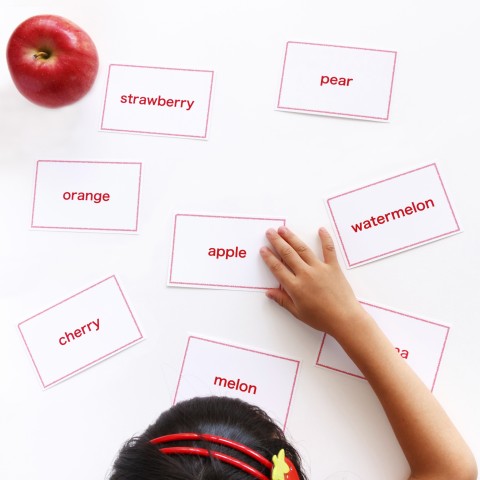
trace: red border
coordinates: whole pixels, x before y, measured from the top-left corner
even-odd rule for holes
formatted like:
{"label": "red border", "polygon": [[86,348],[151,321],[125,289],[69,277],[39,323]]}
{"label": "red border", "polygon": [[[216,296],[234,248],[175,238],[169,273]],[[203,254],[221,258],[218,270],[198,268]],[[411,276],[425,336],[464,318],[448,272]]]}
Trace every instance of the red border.
{"label": "red border", "polygon": [[[37,160],[35,176],[34,195],[33,201],[31,223],[30,227],[34,229],[76,230],[87,231],[101,231],[124,232],[137,232],[139,220],[140,198],[142,174],[142,162],[118,162],[96,161],[50,160]],[[73,163],[96,164],[123,165],[140,165],[138,184],[137,204],[135,224],[135,229],[106,228],[86,227],[62,226],[50,226],[34,225],[35,204],[37,192],[37,187],[38,171],[40,162],[51,163]]]}
{"label": "red border", "polygon": [[185,363],[191,339],[194,339],[229,347],[249,352],[289,361],[297,363],[297,365],[291,391],[287,410],[283,426],[283,430],[285,430],[291,407],[294,392],[297,380],[300,365],[300,361],[290,358],[259,351],[222,342],[191,335],[188,338],[187,345],[185,351],[174,397],[173,404],[176,403],[177,396],[181,381]]}
{"label": "red border", "polygon": [[186,217],[216,218],[235,219],[242,220],[283,221],[283,225],[285,226],[286,220],[282,218],[247,217],[219,215],[186,214],[176,214],[175,217],[172,245],[172,249],[169,276],[169,285],[180,285],[197,286],[208,287],[231,288],[239,289],[262,290],[266,290],[272,287],[263,287],[243,285],[216,284],[196,283],[176,281],[172,281],[173,267],[175,251],[176,232],[177,222],[177,217],[181,216]]}
{"label": "red border", "polygon": [[[27,319],[18,324],[18,328],[21,336],[24,342],[35,369],[42,384],[43,388],[48,388],[77,373],[122,350],[136,343],[144,338],[142,333],[128,303],[116,277],[113,275],[63,300]],[[111,279],[113,279],[118,287],[121,295],[136,327],[140,335],[139,337],[124,345],[119,347],[112,351],[102,356],[47,384],[44,381],[37,365],[21,329],[21,325],[29,321],[67,301]]]}
{"label": "red border", "polygon": [[[285,53],[280,86],[277,104],[277,108],[283,110],[287,110],[310,113],[317,113],[336,116],[355,118],[387,121],[389,120],[394,78],[395,73],[397,52],[395,51],[357,47],[334,45],[313,43],[309,42],[296,42],[288,41],[286,45]],[[387,112],[386,117],[378,117],[372,116],[329,111],[280,106],[280,102],[282,91],[289,44],[306,45],[325,47],[340,48],[358,50],[362,50],[385,53],[394,53],[394,59],[390,89]]]}
{"label": "red border", "polygon": [[[331,216],[346,260],[349,267],[352,267],[369,262],[373,260],[387,256],[421,245],[449,236],[461,230],[454,212],[449,198],[437,167],[435,163],[433,163],[384,179],[355,189],[327,199],[327,205]],[[457,228],[451,231],[417,242],[403,246],[393,250],[384,252],[380,254],[352,263],[351,263],[341,234],[331,206],[330,201],[335,199],[376,185],[399,177],[407,175],[432,166],[435,168],[438,177]]]}
{"label": "red border", "polygon": [[[214,71],[210,70],[192,69],[177,68],[161,67],[145,66],[122,64],[110,64],[108,72],[106,88],[100,129],[102,131],[133,133],[168,136],[184,138],[205,139],[207,138],[208,124],[209,126],[210,110],[212,97],[214,76]],[[170,70],[203,73],[211,73],[211,77],[210,88],[204,134],[202,135],[192,135],[145,131],[137,130],[127,130],[123,129],[103,128],[104,120],[110,76],[111,67],[121,67],[140,68],[153,69]]]}
{"label": "red border", "polygon": [[[447,341],[450,330],[449,326],[403,313],[395,310],[383,307],[366,302],[362,301],[359,301],[360,304],[368,306],[393,313],[401,316],[406,317],[423,322],[436,326],[438,326],[446,329],[445,337],[440,355],[438,359],[437,366],[434,377],[430,390],[433,391],[437,378]],[[319,351],[315,365],[349,375],[361,379],[365,379],[365,377],[360,375],[355,374],[327,365],[319,363],[322,352],[327,335],[328,334],[324,333]]]}

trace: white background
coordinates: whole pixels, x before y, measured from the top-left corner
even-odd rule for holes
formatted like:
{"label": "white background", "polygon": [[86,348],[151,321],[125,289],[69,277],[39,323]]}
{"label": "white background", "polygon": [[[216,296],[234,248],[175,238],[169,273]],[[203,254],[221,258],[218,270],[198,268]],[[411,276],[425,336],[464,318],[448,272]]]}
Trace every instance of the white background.
{"label": "white background", "polygon": [[[366,382],[314,366],[322,335],[297,322],[258,292],[166,288],[173,212],[186,211],[252,216],[256,213],[282,218],[317,251],[316,227],[330,224],[323,201],[326,196],[436,160],[465,232],[346,272],[358,298],[453,326],[434,392],[480,458],[479,319],[480,222],[478,212],[479,109],[478,20],[471,1],[407,1],[394,3],[377,0],[328,2],[286,1],[175,1],[61,1],[5,0],[0,21],[0,44],[4,49],[11,31],[23,20],[36,13],[60,13],[81,25],[94,38],[102,61],[99,76],[90,95],[71,107],[51,111],[28,103],[15,91],[4,58],[0,55],[0,269],[0,423],[2,427],[0,477],[9,480],[103,479],[117,450],[129,436],[141,431],[172,403],[188,331],[303,360],[286,432],[298,446],[312,480],[323,480],[337,471],[352,471],[363,480],[406,479],[408,468],[380,406]],[[17,323],[111,274],[115,273],[147,340],[47,391],[41,389],[17,331]],[[398,50],[390,123],[384,123],[275,112],[285,45],[288,40]],[[30,231],[30,222],[35,161],[44,158],[143,161],[140,235]],[[215,70],[215,85],[208,141],[98,132],[109,63],[152,65]]]}

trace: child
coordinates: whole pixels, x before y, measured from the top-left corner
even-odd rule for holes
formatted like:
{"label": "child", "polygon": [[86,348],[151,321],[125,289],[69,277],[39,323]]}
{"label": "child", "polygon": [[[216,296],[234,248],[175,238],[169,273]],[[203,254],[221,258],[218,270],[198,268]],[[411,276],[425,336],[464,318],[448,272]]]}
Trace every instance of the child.
{"label": "child", "polygon": [[[271,229],[266,232],[272,248],[263,247],[260,252],[266,264],[281,284],[281,288],[268,290],[267,295],[300,320],[314,328],[332,335],[356,364],[370,384],[380,401],[411,468],[410,480],[477,480],[477,469],[475,459],[460,435],[432,394],[399,355],[371,317],[361,307],[339,266],[332,239],[324,228],[319,230],[324,260],[320,260],[299,238],[285,227],[281,227],[276,231]],[[264,412],[239,400],[217,397],[205,397],[179,403],[167,411],[139,437],[132,439],[124,446],[115,462],[110,480],[247,480],[255,478],[263,480],[306,480],[298,454],[285,438],[282,432]]]}

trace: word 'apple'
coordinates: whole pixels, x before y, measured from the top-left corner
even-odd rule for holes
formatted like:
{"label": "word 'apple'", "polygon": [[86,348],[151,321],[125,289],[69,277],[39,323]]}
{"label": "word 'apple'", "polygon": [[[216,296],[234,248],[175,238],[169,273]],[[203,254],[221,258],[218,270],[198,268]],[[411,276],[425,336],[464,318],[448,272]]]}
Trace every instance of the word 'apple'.
{"label": "word 'apple'", "polygon": [[98,57],[95,45],[89,35],[79,27],[69,20],[59,16],[49,15],[39,15],[27,19],[17,27],[11,36],[7,48],[7,62],[14,83],[22,95],[35,104],[51,108],[64,106],[75,102],[84,96],[91,88],[95,80],[98,70]]}

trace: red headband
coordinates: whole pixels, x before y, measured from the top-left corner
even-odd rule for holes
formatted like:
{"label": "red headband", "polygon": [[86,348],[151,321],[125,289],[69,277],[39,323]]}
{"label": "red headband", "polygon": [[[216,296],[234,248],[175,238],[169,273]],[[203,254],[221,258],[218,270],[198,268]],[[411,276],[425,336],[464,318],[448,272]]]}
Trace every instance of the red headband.
{"label": "red headband", "polygon": [[194,440],[202,440],[227,446],[248,456],[271,470],[271,475],[270,479],[260,472],[246,463],[233,457],[217,451],[194,447],[163,447],[158,450],[165,454],[189,454],[215,458],[238,468],[250,474],[260,480],[299,480],[298,474],[293,464],[289,459],[284,457],[284,453],[283,449],[270,461],[250,448],[242,444],[219,436],[207,434],[187,433],[181,433],[162,436],[149,441],[153,445],[177,441]]}

